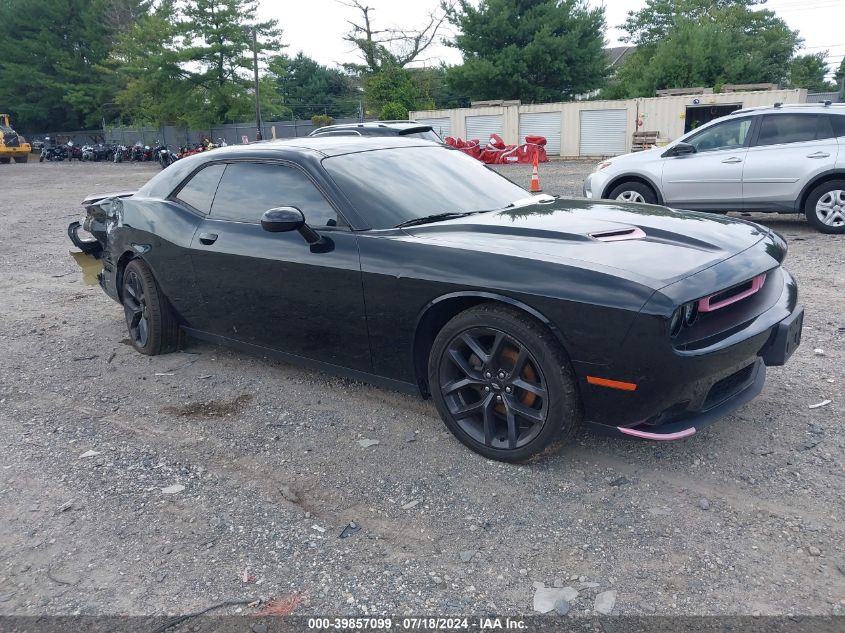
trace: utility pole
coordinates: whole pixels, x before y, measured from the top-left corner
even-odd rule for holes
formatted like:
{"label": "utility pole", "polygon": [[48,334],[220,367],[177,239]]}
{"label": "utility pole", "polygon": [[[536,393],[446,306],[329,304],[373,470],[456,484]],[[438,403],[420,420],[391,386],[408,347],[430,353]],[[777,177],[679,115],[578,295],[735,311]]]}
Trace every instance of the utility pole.
{"label": "utility pole", "polygon": [[260,104],[259,81],[257,51],[257,31],[254,27],[252,31],[253,41],[253,61],[254,71],[256,123],[257,129],[256,138],[257,142],[263,140],[262,129],[262,124]]}

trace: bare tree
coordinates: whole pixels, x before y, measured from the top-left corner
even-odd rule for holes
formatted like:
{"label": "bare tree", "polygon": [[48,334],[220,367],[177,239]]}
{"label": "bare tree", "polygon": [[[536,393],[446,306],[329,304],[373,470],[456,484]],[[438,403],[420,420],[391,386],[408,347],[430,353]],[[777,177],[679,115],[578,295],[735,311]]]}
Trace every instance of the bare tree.
{"label": "bare tree", "polygon": [[343,38],[357,47],[365,63],[362,65],[344,64],[349,69],[371,73],[377,72],[387,65],[403,67],[413,61],[434,42],[438,31],[446,17],[445,12],[432,11],[428,17],[428,22],[420,29],[407,29],[395,27],[382,29],[376,29],[373,25],[372,13],[376,10],[363,4],[358,0],[337,0],[340,4],[357,10],[360,14],[357,20],[347,20],[350,29]]}

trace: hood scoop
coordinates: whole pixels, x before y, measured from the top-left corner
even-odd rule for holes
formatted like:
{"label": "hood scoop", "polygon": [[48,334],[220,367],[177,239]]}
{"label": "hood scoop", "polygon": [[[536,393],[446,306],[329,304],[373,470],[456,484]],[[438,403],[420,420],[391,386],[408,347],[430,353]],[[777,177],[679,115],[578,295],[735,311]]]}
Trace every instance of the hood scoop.
{"label": "hood scoop", "polygon": [[588,233],[590,237],[598,241],[609,242],[631,240],[645,239],[646,235],[644,231],[637,227],[624,227],[624,228]]}

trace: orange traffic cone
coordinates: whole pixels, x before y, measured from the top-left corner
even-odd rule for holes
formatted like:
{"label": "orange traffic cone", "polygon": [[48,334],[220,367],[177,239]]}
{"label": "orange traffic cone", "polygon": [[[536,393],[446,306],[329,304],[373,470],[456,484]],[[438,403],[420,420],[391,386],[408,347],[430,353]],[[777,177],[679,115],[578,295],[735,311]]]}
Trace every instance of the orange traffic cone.
{"label": "orange traffic cone", "polygon": [[538,157],[538,153],[534,152],[533,167],[531,180],[530,187],[530,192],[534,193],[537,192],[542,192],[539,179],[538,167],[539,161]]}

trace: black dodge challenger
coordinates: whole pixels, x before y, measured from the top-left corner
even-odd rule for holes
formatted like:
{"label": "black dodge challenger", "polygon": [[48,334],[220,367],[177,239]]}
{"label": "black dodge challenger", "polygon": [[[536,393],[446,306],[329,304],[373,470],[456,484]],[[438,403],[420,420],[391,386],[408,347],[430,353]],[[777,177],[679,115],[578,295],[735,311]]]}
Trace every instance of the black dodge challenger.
{"label": "black dodge challenger", "polygon": [[520,461],[563,443],[585,422],[620,434],[658,440],[684,438],[754,398],[762,390],[767,366],[783,364],[800,342],[803,314],[794,280],[782,266],[787,249],[783,238],[762,226],[739,220],[653,206],[535,196],[462,153],[420,139],[333,137],[296,139],[222,148],[183,159],[159,173],[137,192],[86,198],[87,218],[68,227],[72,242],[103,265],[98,281],[107,294],[122,304],[132,344],[140,353],[152,355],[175,351],[183,334],[432,397],[448,428],[471,449],[496,460]]}

